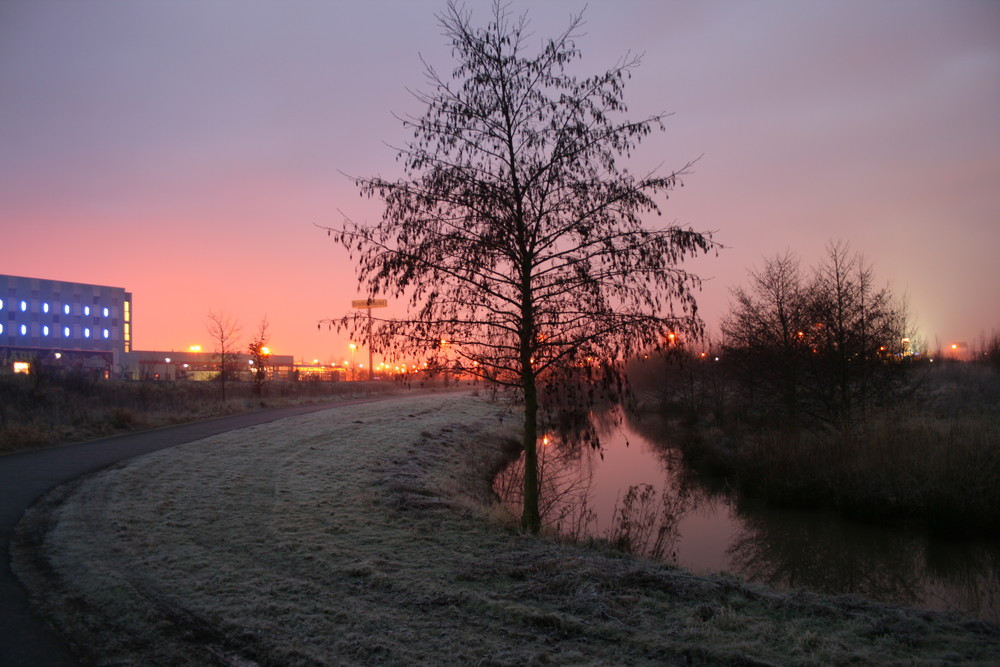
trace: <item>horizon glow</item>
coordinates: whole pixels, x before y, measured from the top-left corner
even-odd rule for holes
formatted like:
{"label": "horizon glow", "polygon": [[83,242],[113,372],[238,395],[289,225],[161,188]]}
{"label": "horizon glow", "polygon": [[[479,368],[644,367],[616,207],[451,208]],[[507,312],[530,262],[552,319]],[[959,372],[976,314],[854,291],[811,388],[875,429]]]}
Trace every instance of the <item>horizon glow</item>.
{"label": "horizon glow", "polygon": [[[206,340],[207,313],[223,310],[241,321],[246,338],[266,315],[274,353],[330,363],[367,347],[315,325],[324,318],[343,316],[363,294],[345,252],[315,225],[379,218],[380,204],[359,197],[346,174],[398,176],[394,150],[409,138],[394,116],[423,111],[407,91],[424,87],[422,57],[445,74],[453,65],[434,16],[444,2],[314,3],[289,12],[279,3],[126,3],[98,0],[83,5],[42,0],[4,5],[0,12],[0,236],[4,250],[0,273],[122,287],[132,292],[134,349],[180,351]],[[714,231],[725,250],[683,266],[705,279],[698,307],[711,331],[728,305],[729,291],[765,258],[789,249],[812,267],[830,240],[844,239],[873,262],[877,276],[908,300],[920,333],[932,349],[967,341],[1000,327],[1000,285],[994,260],[1000,234],[1000,4],[972,0],[811,3],[718,1],[701,3],[628,1],[586,8],[579,74],[601,72],[628,52],[645,54],[624,91],[631,118],[669,110],[666,133],[651,137],[628,165],[637,172],[658,166],[668,171],[698,160],[665,205],[663,222]],[[585,3],[555,2],[536,7],[519,0],[510,7],[515,16],[526,10],[537,40],[558,33]],[[488,19],[485,4],[473,4],[474,22]],[[390,294],[388,314],[402,314]]]}

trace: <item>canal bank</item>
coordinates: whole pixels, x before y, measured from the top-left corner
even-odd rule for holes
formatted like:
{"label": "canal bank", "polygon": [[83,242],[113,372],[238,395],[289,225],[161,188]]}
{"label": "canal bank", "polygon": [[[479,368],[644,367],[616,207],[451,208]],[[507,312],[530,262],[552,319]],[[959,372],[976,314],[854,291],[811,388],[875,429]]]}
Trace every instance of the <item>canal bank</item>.
{"label": "canal bank", "polygon": [[951,661],[986,664],[1000,651],[1000,628],[954,616],[879,605],[854,597],[833,598],[802,592],[780,593],[725,577],[702,577],[605,549],[588,548],[506,531],[489,487],[517,418],[503,407],[475,397],[401,398],[314,414],[219,435],[103,471],[35,506],[25,525],[44,526],[17,550],[17,567],[42,606],[98,663],[151,664],[207,662],[293,664],[532,664],[654,664],[686,662],[714,664]]}

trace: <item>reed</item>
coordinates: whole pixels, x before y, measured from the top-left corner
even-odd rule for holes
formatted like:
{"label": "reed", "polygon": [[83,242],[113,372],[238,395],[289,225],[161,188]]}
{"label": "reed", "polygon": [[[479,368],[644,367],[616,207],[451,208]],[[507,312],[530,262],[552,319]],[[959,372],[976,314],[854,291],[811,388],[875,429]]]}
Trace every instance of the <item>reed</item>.
{"label": "reed", "polygon": [[687,461],[699,471],[725,476],[743,492],[782,506],[835,508],[862,520],[921,523],[938,533],[961,535],[1000,535],[1000,378],[983,367],[956,367],[942,371],[904,403],[876,411],[862,424],[848,430],[797,431],[743,423],[689,430],[685,443]]}

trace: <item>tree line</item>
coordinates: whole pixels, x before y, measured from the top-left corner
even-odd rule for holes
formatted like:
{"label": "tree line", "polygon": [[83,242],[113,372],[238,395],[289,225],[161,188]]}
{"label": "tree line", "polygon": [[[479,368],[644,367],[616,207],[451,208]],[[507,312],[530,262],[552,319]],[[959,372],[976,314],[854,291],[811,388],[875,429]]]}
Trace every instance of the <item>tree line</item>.
{"label": "tree line", "polygon": [[766,259],[761,268],[748,271],[748,285],[733,289],[731,308],[721,323],[722,349],[735,382],[734,388],[743,407],[760,416],[780,421],[791,432],[805,425],[824,425],[847,431],[864,419],[873,407],[890,399],[902,386],[902,369],[918,344],[907,315],[906,305],[887,285],[877,286],[872,262],[842,241],[828,243],[825,256],[810,274],[803,271],[799,260],[790,252]]}

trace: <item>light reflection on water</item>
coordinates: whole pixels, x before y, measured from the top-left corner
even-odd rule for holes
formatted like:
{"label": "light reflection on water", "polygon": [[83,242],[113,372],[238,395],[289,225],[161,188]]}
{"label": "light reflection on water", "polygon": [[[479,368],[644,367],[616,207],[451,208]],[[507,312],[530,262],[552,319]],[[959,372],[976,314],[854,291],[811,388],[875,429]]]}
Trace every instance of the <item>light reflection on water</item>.
{"label": "light reflection on water", "polygon": [[[540,449],[543,524],[573,538],[600,537],[630,548],[635,552],[661,559],[698,574],[728,572],[779,588],[799,588],[833,594],[857,593],[878,601],[937,610],[963,610],[979,618],[1000,622],[1000,542],[949,542],[915,531],[898,530],[846,520],[832,512],[772,509],[758,502],[741,500],[724,488],[711,488],[685,471],[680,453],[641,434],[656,433],[656,427],[606,420],[601,425],[602,452],[552,441]],[[496,478],[495,489],[512,510],[519,512],[522,461],[516,461]]]}

